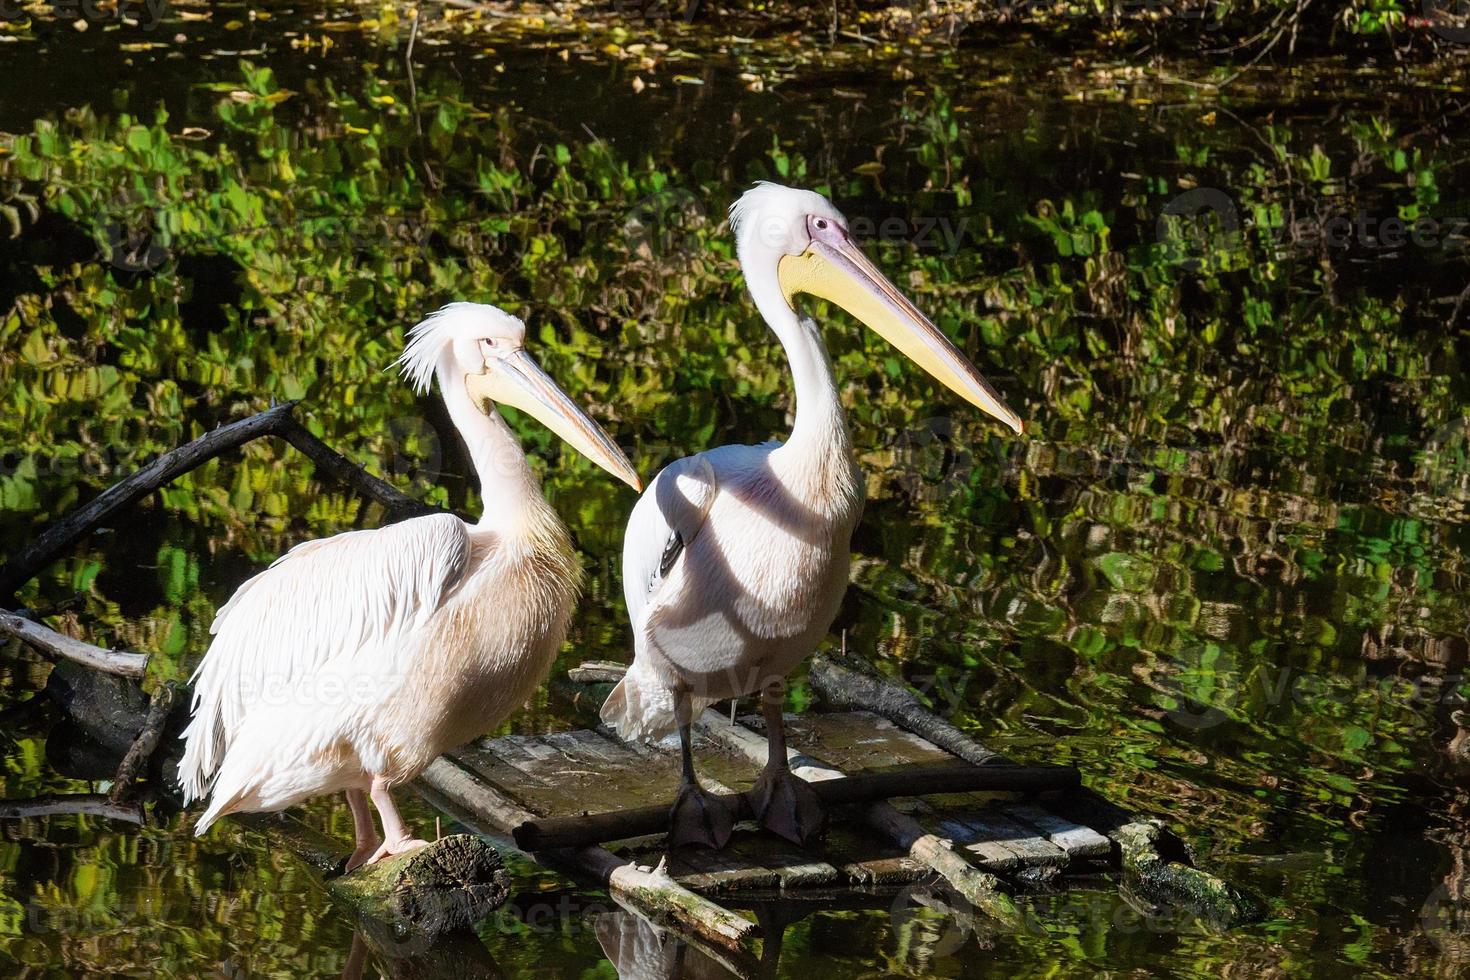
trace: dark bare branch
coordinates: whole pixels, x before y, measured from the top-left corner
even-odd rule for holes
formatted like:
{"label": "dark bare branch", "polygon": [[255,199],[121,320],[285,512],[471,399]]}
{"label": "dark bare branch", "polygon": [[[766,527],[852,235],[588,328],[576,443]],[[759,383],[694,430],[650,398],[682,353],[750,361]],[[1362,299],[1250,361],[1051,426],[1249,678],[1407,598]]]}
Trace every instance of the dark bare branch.
{"label": "dark bare branch", "polygon": [[182,446],[163,454],[108,489],[86,504],[51,525],[0,570],[0,596],[9,596],[47,565],[122,508],[132,504],[178,476],[229,450],[258,437],[276,432],[283,418],[289,418],[295,402],[287,402],[253,416],[220,427]]}
{"label": "dark bare branch", "polygon": [[437,512],[438,508],[409,497],[385,481],[371,474],[334,450],[315,436],[294,416],[287,414],[278,423],[277,430],[273,434],[280,436],[314,463],[320,473],[340,483],[389,510],[394,518]]}
{"label": "dark bare branch", "polygon": [[157,749],[169,721],[178,693],[178,686],[170,681],[159,689],[152,699],[143,727],[120,764],[108,795],[110,800],[116,803],[124,800],[140,768],[144,767]]}
{"label": "dark bare branch", "polygon": [[180,447],[166,452],[47,528],[32,543],[0,569],[0,597],[8,597],[52,561],[102,524],[120,509],[138,501],[171,480],[232,449],[263,436],[279,436],[309,458],[324,477],[329,477],[388,509],[392,520],[437,510],[433,507],[409,497],[385,481],[366,472],[313,435],[292,413],[297,402],[286,402],[244,419],[220,427]]}

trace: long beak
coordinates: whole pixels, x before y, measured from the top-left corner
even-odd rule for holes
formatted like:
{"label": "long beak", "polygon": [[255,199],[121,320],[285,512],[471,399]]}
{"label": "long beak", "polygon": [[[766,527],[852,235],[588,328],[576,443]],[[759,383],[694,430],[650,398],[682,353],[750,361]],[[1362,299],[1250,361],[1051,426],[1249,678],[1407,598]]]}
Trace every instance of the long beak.
{"label": "long beak", "polygon": [[788,301],[800,291],[834,302],[898,348],[902,353],[956,393],[1020,434],[1024,426],[1020,418],[1006,406],[996,391],[933,322],[916,309],[849,239],[838,244],[814,240],[804,254],[783,256],[778,267],[778,278]]}
{"label": "long beak", "polygon": [[518,350],[478,374],[466,376],[466,387],[477,404],[492,402],[510,405],[533,416],[579,452],[635,490],[641,492],[641,481],[631,462],[602,428],[572,401],[524,350]]}

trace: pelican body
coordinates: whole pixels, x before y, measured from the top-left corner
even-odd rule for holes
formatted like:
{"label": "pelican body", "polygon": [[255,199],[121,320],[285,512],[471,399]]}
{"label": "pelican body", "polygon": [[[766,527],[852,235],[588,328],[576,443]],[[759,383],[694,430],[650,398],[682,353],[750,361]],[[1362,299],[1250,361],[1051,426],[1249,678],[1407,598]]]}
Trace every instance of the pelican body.
{"label": "pelican body", "polygon": [[[512,431],[495,407],[510,403],[542,421],[588,457],[637,489],[637,474],[609,437],[546,376],[524,350],[524,324],[495,307],[456,302],[417,324],[399,364],[421,393],[436,378],[453,422],[465,441],[479,477],[485,511],[475,525],[448,514],[428,515],[377,529],[353,531],[299,545],[241,586],[215,617],[213,642],[194,676],[194,697],[179,776],[187,801],[210,797],[196,834],[229,812],[276,811],[322,794],[344,791],[353,812],[356,843],[348,868],[417,846],[397,812],[390,788],[413,779],[442,751],[489,731],[522,705],[545,677],[561,645],[580,589],[581,569],[566,527],[545,499]],[[378,809],[384,834],[376,835],[367,799]]]}
{"label": "pelican body", "polygon": [[851,239],[845,217],[820,194],[762,182],[730,208],[738,256],[752,299],[789,357],[796,397],[794,428],[786,442],[721,447],[679,460],[661,471],[633,509],[624,541],[624,591],[634,631],[635,661],[603,706],[602,718],[626,738],[653,739],[680,732],[685,780],[674,809],[671,842],[723,846],[733,822],[729,811],[697,786],[688,727],[693,715],[718,700],[762,692],[770,750],[768,763],[751,794],[751,807],[766,827],[802,844],[820,832],[825,821],[814,794],[787,767],[782,718],[785,676],[817,647],[835,618],[849,579],[850,539],[861,514],[864,487],[825,345],[815,322],[795,309],[794,297],[801,292],[830,300],[893,343],[901,352],[978,407],[1020,433],[1022,423],[953,344],[876,269]]}

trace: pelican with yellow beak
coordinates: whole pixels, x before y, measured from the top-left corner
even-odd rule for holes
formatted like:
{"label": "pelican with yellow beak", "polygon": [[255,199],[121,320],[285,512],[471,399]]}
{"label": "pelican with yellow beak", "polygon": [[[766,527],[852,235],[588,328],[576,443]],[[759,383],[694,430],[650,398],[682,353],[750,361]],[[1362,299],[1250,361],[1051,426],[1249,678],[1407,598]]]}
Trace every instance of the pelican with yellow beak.
{"label": "pelican with yellow beak", "polygon": [[[484,512],[474,525],[448,513],[420,517],[377,529],[353,531],[299,545],[241,586],[216,615],[213,642],[194,676],[192,715],[179,774],[187,802],[209,796],[209,806],[195,826],[199,835],[226,813],[280,810],[321,794],[344,791],[354,818],[356,844],[348,869],[418,846],[395,807],[390,789],[413,779],[440,753],[492,729],[523,704],[547,674],[565,635],[583,575],[567,529],[545,499],[518,441],[496,406],[508,404],[538,419],[578,451],[636,490],[642,488],[633,466],[609,437],[542,371],[526,350],[523,322],[492,306],[455,302],[415,325],[399,365],[421,393],[436,378],[450,416],[468,449],[479,479]],[[383,835],[376,833],[368,800],[378,811]]]}
{"label": "pelican with yellow beak", "polygon": [[795,382],[795,422],[786,442],[721,447],[679,460],[661,471],[633,509],[624,540],[624,589],[635,636],[635,662],[602,707],[602,718],[627,739],[657,739],[678,730],[683,756],[683,782],[672,815],[671,843],[721,847],[730,836],[733,814],[698,785],[691,752],[690,723],[694,715],[719,700],[761,692],[769,745],[769,760],[748,798],[762,826],[803,845],[822,831],[826,819],[813,790],[788,770],[782,720],[786,676],[828,633],[848,583],[851,536],[861,513],[864,489],[827,352],[816,324],[793,306],[798,293],[824,298],[844,309],[952,390],[1019,434],[1023,423],[949,339],[885,278],[852,240],[845,218],[820,194],[763,182],[744,194],[730,210],[740,263],[756,306],[785,349]]}

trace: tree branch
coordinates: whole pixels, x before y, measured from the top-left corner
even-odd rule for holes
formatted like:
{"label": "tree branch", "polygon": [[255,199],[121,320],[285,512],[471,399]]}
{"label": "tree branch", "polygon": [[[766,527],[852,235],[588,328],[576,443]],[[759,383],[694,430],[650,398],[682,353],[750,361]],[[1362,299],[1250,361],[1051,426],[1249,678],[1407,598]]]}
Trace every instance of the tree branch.
{"label": "tree branch", "polygon": [[145,821],[141,805],[134,803],[115,803],[102,794],[48,794],[28,799],[0,800],[0,819],[19,819],[58,815],[80,815],[97,816],[141,825]]}
{"label": "tree branch", "polygon": [[0,599],[8,599],[22,585],[123,507],[133,504],[171,480],[232,449],[262,436],[281,437],[309,458],[323,475],[338,481],[389,510],[393,519],[437,510],[412,498],[367,472],[311,434],[292,414],[297,402],[286,402],[244,419],[229,423],[163,454],[97,496],[93,500],[52,524],[18,555],[0,568]]}
{"label": "tree branch", "polygon": [[142,728],[121,762],[108,795],[111,802],[118,803],[124,799],[139,769],[145,766],[158,746],[168,724],[178,691],[177,685],[169,681],[157,691],[152,700]]}
{"label": "tree branch", "polygon": [[282,418],[288,418],[295,402],[288,402],[253,416],[220,427],[182,446],[163,454],[108,489],[86,504],[51,525],[20,553],[0,569],[0,597],[7,597],[64,551],[105,521],[114,512],[135,502],[176,477],[229,450],[260,436],[275,432]]}
{"label": "tree branch", "polygon": [[17,638],[47,657],[71,660],[93,669],[126,677],[141,678],[145,675],[149,656],[141,653],[108,650],[70,637],[7,610],[0,610],[0,632]]}

